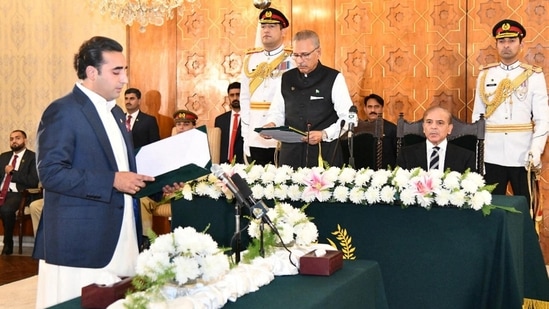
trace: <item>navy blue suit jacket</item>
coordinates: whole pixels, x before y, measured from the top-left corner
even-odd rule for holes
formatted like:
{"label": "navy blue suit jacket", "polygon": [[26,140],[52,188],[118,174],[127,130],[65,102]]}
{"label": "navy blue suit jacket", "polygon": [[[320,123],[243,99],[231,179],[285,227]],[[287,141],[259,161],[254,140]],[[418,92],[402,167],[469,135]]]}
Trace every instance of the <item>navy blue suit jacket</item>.
{"label": "navy blue suit jacket", "polygon": [[[467,149],[448,143],[447,145],[444,170],[448,168],[453,171],[456,171],[462,173],[469,167],[472,172],[476,172],[475,153]],[[428,163],[426,146],[426,142],[423,142],[405,147],[401,150],[397,158],[397,165],[405,169],[412,169],[420,166],[423,170],[428,170]]]}
{"label": "navy blue suit jacket", "polygon": [[137,116],[135,120],[131,131],[133,139],[133,144],[135,149],[141,148],[143,146],[160,140],[159,132],[159,128],[155,117],[147,114],[140,111]]}
{"label": "navy blue suit jacket", "polygon": [[[220,161],[222,163],[231,161],[228,158],[228,151],[231,131],[230,130],[230,126],[233,119],[231,119],[231,110],[216,117],[214,126],[221,128],[221,138]],[[239,123],[236,135],[236,139],[234,147],[234,155],[236,155],[235,163],[244,163],[243,152],[243,139],[241,135],[241,126],[239,121]]]}
{"label": "navy blue suit jacket", "polygon": [[[110,262],[117,243],[122,222],[124,206],[124,194],[113,188],[115,174],[118,170],[116,161],[106,131],[92,102],[76,85],[72,92],[50,104],[43,113],[39,126],[37,137],[38,141],[37,160],[38,173],[45,191],[43,211],[35,242],[33,258],[44,259],[47,263],[74,267],[99,268],[106,266]],[[137,171],[130,133],[125,129],[125,115],[120,107],[116,106],[111,110],[125,141],[131,171]],[[137,210],[136,219],[137,235],[141,235],[139,215],[139,208],[133,207]]]}

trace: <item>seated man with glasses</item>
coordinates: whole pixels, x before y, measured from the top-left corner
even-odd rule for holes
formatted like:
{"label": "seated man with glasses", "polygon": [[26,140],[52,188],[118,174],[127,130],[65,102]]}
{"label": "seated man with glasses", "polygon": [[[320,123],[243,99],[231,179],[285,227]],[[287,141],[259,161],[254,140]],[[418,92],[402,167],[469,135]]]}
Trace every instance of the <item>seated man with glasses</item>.
{"label": "seated man with glasses", "polygon": [[[353,104],[343,75],[338,71],[323,65],[319,61],[321,53],[319,36],[313,31],[307,30],[297,32],[293,40],[294,49],[292,56],[296,63],[297,67],[284,73],[267,114],[267,122],[263,127],[289,126],[307,133],[302,139],[302,143],[281,143],[279,159],[279,165],[288,165],[295,168],[302,167],[310,167],[322,165],[326,162],[331,166],[343,166],[343,160],[340,147],[336,141],[342,132],[341,121],[348,118],[348,111]],[[270,136],[261,135],[269,140]]]}

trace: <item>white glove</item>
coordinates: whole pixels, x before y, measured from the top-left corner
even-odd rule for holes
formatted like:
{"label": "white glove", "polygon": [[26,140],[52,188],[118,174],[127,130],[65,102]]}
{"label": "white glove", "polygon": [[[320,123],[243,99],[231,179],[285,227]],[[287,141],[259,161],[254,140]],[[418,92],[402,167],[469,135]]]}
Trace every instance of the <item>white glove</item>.
{"label": "white glove", "polygon": [[531,161],[533,165],[533,167],[540,168],[541,168],[541,153],[540,153],[537,151],[532,149],[526,154],[525,163],[525,168],[528,169]]}
{"label": "white glove", "polygon": [[243,146],[244,155],[248,157],[252,157],[251,156],[250,148],[248,144],[247,139],[244,139]]}

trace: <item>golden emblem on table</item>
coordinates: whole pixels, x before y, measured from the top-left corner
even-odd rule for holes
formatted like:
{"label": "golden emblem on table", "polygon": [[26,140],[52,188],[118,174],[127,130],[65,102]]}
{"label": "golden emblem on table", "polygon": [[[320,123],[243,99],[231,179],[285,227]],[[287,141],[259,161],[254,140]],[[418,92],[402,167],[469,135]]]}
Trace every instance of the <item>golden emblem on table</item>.
{"label": "golden emblem on table", "polygon": [[[339,242],[343,255],[343,259],[352,260],[356,259],[354,253],[356,249],[352,244],[352,237],[347,233],[347,229],[342,228],[338,223],[337,230],[332,232],[331,234],[334,235]],[[329,238],[327,240],[330,245],[335,248],[339,250],[337,244]]]}

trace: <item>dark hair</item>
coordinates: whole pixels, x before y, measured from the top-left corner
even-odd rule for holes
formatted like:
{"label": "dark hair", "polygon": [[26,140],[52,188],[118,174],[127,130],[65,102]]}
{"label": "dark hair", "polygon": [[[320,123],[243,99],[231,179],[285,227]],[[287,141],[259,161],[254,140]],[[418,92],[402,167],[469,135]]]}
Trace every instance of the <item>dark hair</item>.
{"label": "dark hair", "polygon": [[77,73],[78,79],[86,79],[86,69],[89,65],[95,67],[101,75],[101,66],[104,60],[102,52],[107,51],[123,52],[123,47],[116,41],[107,37],[95,36],[83,43],[80,47],[78,53],[74,57],[74,67]]}
{"label": "dark hair", "polygon": [[129,88],[125,91],[125,95],[130,94],[132,93],[136,95],[137,99],[141,99],[141,93],[139,89],[135,88]]}
{"label": "dark hair", "polygon": [[423,122],[425,119],[432,111],[436,110],[440,110],[444,112],[447,115],[449,124],[452,124],[453,121],[451,120],[453,119],[452,114],[448,109],[442,106],[438,105],[432,105],[424,111],[423,116]]}
{"label": "dark hair", "polygon": [[227,90],[227,94],[231,89],[240,89],[241,87],[241,86],[240,82],[232,82],[234,83],[230,83]]}
{"label": "dark hair", "polygon": [[25,131],[17,129],[18,130],[14,130],[10,133],[14,133],[18,132],[22,134],[26,140],[27,136],[27,135]]}
{"label": "dark hair", "polygon": [[372,93],[364,98],[364,105],[366,105],[368,100],[370,99],[374,99],[376,101],[383,107],[384,105],[384,99],[380,96],[376,94]]}

